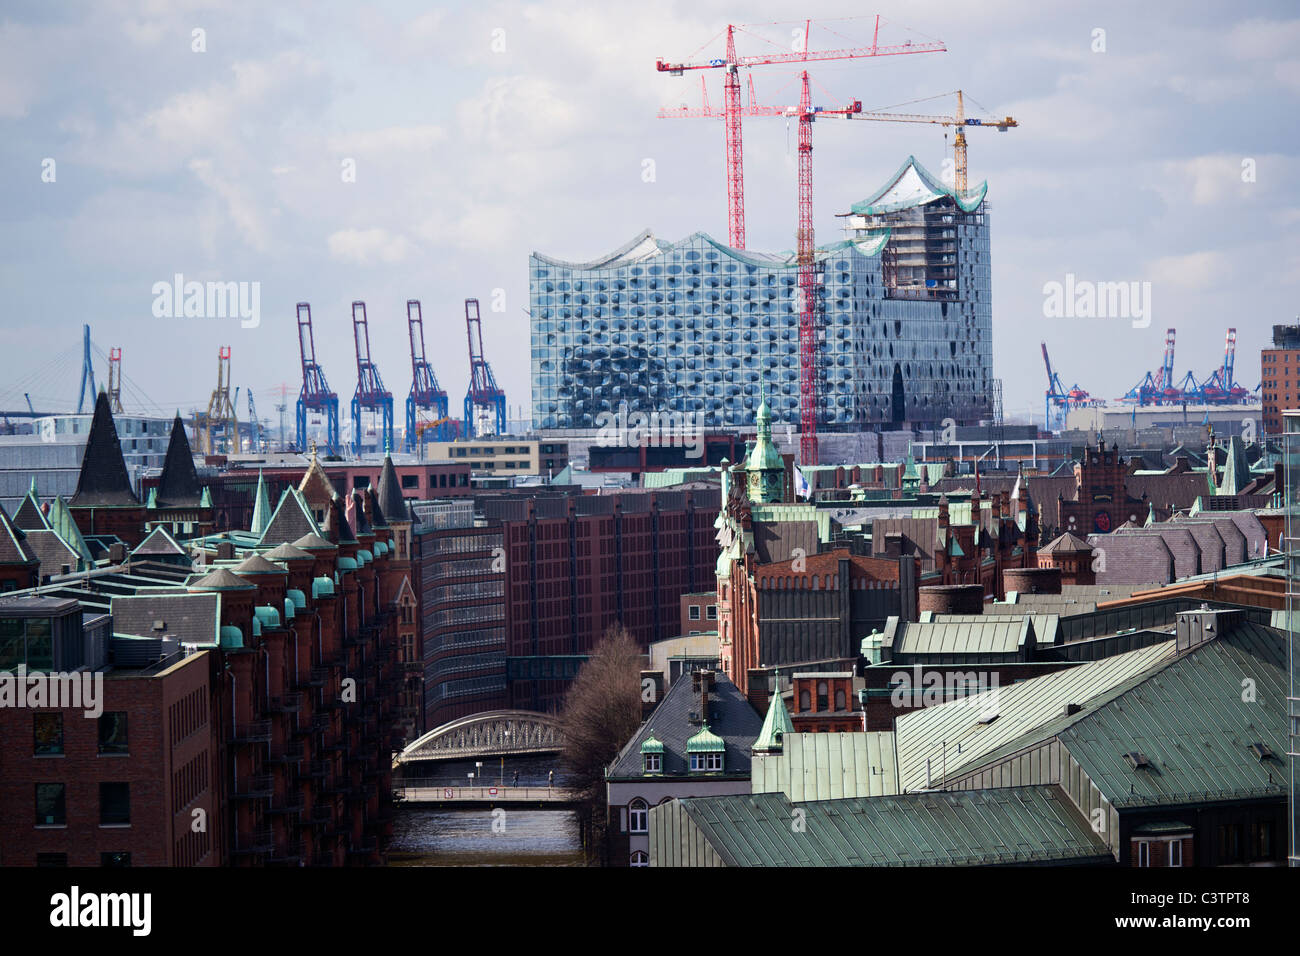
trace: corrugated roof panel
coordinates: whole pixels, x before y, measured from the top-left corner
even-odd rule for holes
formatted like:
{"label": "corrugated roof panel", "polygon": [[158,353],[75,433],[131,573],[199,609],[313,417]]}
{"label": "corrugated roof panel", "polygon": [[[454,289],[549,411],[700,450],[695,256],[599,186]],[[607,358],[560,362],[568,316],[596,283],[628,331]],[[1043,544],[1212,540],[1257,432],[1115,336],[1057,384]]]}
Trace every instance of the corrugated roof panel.
{"label": "corrugated roof panel", "polygon": [[[926,759],[931,759],[931,786],[939,786],[944,778],[987,757],[1005,743],[1025,736],[1059,716],[1067,703],[1085,703],[1134,676],[1173,658],[1175,641],[1170,641],[994,689],[942,705],[911,711],[895,721],[900,787],[904,792],[927,788]],[[993,712],[999,716],[990,723],[980,723],[981,717]]]}

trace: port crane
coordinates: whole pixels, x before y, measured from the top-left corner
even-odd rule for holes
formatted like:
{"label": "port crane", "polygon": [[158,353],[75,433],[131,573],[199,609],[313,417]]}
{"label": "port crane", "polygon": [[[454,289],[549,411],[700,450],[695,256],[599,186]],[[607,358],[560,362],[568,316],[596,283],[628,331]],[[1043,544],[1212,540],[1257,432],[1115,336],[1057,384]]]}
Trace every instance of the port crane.
{"label": "port crane", "polygon": [[365,302],[357,300],[352,303],[352,310],[357,368],[357,385],[351,404],[352,436],[352,450],[355,455],[360,456],[363,449],[363,436],[361,418],[361,410],[369,410],[380,416],[382,434],[377,442],[387,451],[393,447],[393,421],[394,409],[393,396],[384,386],[379,370],[371,358]]}
{"label": "port crane", "polygon": [[505,393],[499,387],[483,352],[481,324],[479,301],[475,298],[468,298],[464,302],[469,350],[470,380],[464,404],[464,435],[471,438],[506,434]]}
{"label": "port crane", "polygon": [[1041,348],[1048,380],[1048,387],[1045,393],[1045,427],[1050,431],[1060,431],[1064,426],[1065,412],[1069,409],[1095,404],[1089,393],[1076,383],[1068,390],[1064,387],[1058,374],[1052,367],[1046,343],[1042,341]]}
{"label": "port crane", "polygon": [[340,438],[337,394],[330,390],[325,375],[316,358],[314,347],[314,337],[309,303],[301,302],[296,305],[303,383],[296,406],[296,446],[299,451],[306,450],[308,439],[307,435],[308,411],[324,416],[326,427],[326,443],[327,455],[336,456],[341,446]]}
{"label": "port crane", "polygon": [[[419,300],[408,300],[406,304],[408,317],[408,333],[412,366],[412,385],[406,401],[405,414],[404,447],[407,452],[414,452],[418,446],[423,454],[423,435],[426,428],[437,426],[436,440],[443,441],[454,437],[454,420],[448,416],[449,405],[447,392],[440,387],[436,376],[426,357],[421,304]],[[422,422],[417,419],[419,410],[431,411],[437,422]]]}

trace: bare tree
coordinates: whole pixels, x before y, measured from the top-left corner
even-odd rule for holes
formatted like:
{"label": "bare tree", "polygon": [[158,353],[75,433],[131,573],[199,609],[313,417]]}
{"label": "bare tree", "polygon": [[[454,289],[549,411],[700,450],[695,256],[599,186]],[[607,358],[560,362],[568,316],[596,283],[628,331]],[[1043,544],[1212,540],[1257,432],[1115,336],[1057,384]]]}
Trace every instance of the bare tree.
{"label": "bare tree", "polygon": [[591,852],[603,848],[606,798],[604,772],[641,723],[640,673],[643,657],[635,641],[622,625],[615,625],[606,632],[567,692],[561,723],[565,741],[561,761],[569,774],[569,785],[581,795],[580,824],[591,839],[584,841]]}

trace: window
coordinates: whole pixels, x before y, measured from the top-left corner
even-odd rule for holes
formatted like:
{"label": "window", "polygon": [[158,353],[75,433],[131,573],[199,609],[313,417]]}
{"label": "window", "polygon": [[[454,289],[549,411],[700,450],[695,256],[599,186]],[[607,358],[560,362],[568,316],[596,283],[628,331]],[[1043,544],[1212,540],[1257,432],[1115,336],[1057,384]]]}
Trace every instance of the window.
{"label": "window", "polygon": [[689,620],[696,621],[701,620],[700,605],[689,605],[688,610],[688,616]]}
{"label": "window", "polygon": [[1174,840],[1169,845],[1169,867],[1183,867],[1183,844],[1182,840]]}
{"label": "window", "polygon": [[98,723],[98,753],[102,755],[125,754],[129,753],[127,729],[127,712],[107,712],[100,716]]}
{"label": "window", "polygon": [[642,851],[636,851],[631,854],[630,861],[630,866],[635,867],[649,867],[647,854]]}
{"label": "window", "polygon": [[656,773],[661,772],[662,764],[662,755],[655,753],[649,753],[644,755],[645,765],[644,770],[648,773]]}
{"label": "window", "polygon": [[68,864],[67,853],[38,853],[36,859],[36,867],[66,867]]}
{"label": "window", "polygon": [[1251,824],[1251,845],[1254,860],[1272,859],[1273,855],[1272,825],[1271,821],[1262,821]]}
{"label": "window", "polygon": [[821,712],[829,709],[828,685],[826,681],[819,681],[817,684],[817,710]]}
{"label": "window", "polygon": [[1150,866],[1150,845],[1148,841],[1139,841],[1137,848],[1138,852],[1137,857],[1137,866],[1145,868]]}
{"label": "window", "polygon": [[35,784],[35,826],[66,826],[65,797],[65,785],[61,783]]}
{"label": "window", "polygon": [[723,767],[723,753],[719,752],[690,754],[691,771],[721,771]]}
{"label": "window", "polygon": [[128,783],[100,783],[100,826],[117,826],[130,824],[130,800]]}
{"label": "window", "polygon": [[629,832],[634,833],[648,833],[648,808],[645,801],[638,798],[629,805]]}
{"label": "window", "polygon": [[802,689],[799,693],[799,712],[806,712],[811,710],[811,693],[806,689]]}
{"label": "window", "polygon": [[405,489],[419,488],[419,475],[403,475],[401,478],[401,487]]}
{"label": "window", "polygon": [[1219,826],[1219,864],[1241,862],[1243,857],[1242,836],[1242,824],[1227,824]]}
{"label": "window", "polygon": [[63,726],[63,714],[56,712],[49,713],[38,713],[33,716],[34,732],[34,755],[39,756],[64,755]]}
{"label": "window", "polygon": [[111,868],[131,867],[131,853],[123,851],[115,852],[101,853],[101,866]]}
{"label": "window", "polygon": [[706,611],[706,616],[708,620],[717,620],[718,617],[716,604],[707,606]]}
{"label": "window", "polygon": [[846,697],[844,689],[837,689],[835,692],[835,707],[836,711],[844,711],[846,709]]}

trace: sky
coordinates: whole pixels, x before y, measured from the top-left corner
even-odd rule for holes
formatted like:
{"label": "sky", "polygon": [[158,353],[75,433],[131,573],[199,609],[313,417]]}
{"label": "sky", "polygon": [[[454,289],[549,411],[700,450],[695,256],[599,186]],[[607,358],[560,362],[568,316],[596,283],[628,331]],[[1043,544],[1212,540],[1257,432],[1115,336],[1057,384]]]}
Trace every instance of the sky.
{"label": "sky", "polygon": [[[259,418],[273,419],[282,383],[293,400],[301,383],[294,303],[311,302],[318,358],[345,411],[356,383],[350,302],[366,301],[373,357],[400,410],[411,380],[404,302],[421,299],[429,360],[457,410],[469,379],[462,300],[481,300],[485,350],[512,411],[529,403],[528,256],[533,251],[579,261],[613,250],[645,228],[670,241],[701,231],[727,239],[723,126],[717,119],[657,119],[660,106],[700,105],[701,76],[669,77],[654,62],[719,57],[726,23],[746,24],[736,42],[741,55],[788,49],[809,16],[811,48],[868,45],[879,12],[882,42],[943,40],[948,52],[812,64],[814,104],[886,108],[962,89],[989,115],[1016,117],[1018,129],[969,133],[970,182],[989,182],[995,375],[1003,378],[1005,417],[1043,416],[1043,341],[1064,383],[1113,399],[1160,365],[1166,328],[1177,328],[1176,376],[1204,378],[1221,363],[1226,328],[1238,329],[1237,381],[1253,389],[1272,327],[1300,314],[1300,132],[1300,14],[1291,3],[1045,3],[1032,0],[891,3],[678,2],[270,3],[105,0],[101,2],[6,2],[0,14],[0,408],[72,409],[78,400],[82,323],[92,326],[97,380],[106,376],[105,351],[121,347],[127,412],[205,409],[215,381],[218,348],[230,346],[233,383],[254,392]],[[910,154],[939,174],[952,144],[941,126],[823,120],[814,126],[814,218],[819,243],[843,238],[837,214],[876,191]],[[797,132],[784,118],[755,118],[744,124],[747,247],[766,252],[794,248]],[[239,318],[160,316],[156,286],[185,281],[258,283],[260,324],[246,328]],[[1049,315],[1045,285],[1073,281],[1150,283],[1147,318]],[[760,64],[748,72],[762,104],[797,103],[797,66]],[[898,108],[932,115],[952,112],[952,96]],[[705,71],[710,104],[722,104],[721,71]]]}

